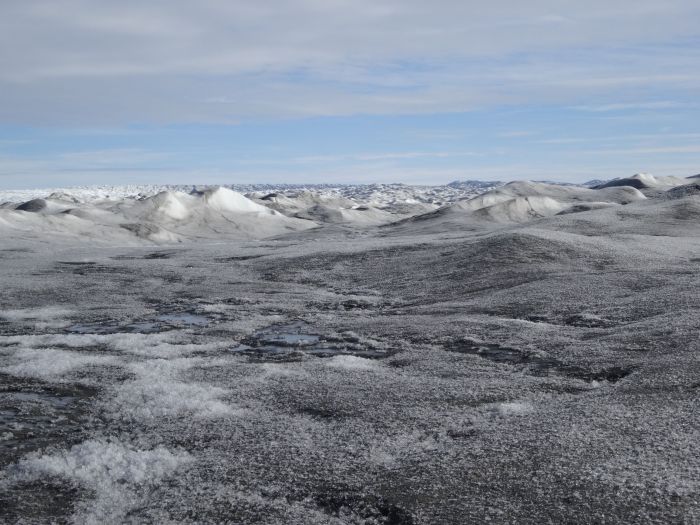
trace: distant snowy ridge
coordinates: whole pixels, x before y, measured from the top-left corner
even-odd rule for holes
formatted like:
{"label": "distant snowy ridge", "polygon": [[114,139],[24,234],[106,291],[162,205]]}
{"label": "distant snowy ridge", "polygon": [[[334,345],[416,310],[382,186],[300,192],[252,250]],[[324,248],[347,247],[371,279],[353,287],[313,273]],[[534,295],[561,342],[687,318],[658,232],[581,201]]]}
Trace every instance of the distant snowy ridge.
{"label": "distant snowy ridge", "polygon": [[393,225],[403,229],[407,224],[437,232],[442,226],[459,224],[468,229],[490,228],[511,223],[523,223],[547,217],[585,212],[595,212],[653,198],[677,199],[698,194],[696,180],[640,174],[626,179],[617,179],[591,188],[581,185],[524,181],[517,181],[506,184],[477,181],[454,182],[444,186],[412,186],[401,184],[344,185],[240,185],[215,187],[183,185],[161,186],[109,186],[16,192],[0,204],[0,233],[7,238],[41,236],[50,231],[54,237],[88,239],[98,242],[150,243],[165,244],[191,241],[256,240],[314,229],[327,225],[363,228]]}
{"label": "distant snowy ridge", "polygon": [[36,198],[21,204],[0,205],[0,230],[6,235],[30,236],[50,231],[56,236],[90,239],[94,241],[113,241],[126,242],[139,240],[157,243],[175,243],[190,239],[258,239],[316,227],[315,222],[301,218],[289,217],[227,188],[218,187],[202,191],[186,192],[169,190],[159,192],[152,196],[135,198],[106,198],[81,201],[73,195],[63,192],[56,192],[45,198]]}
{"label": "distant snowy ridge", "polygon": [[267,184],[189,185],[104,185],[15,190],[0,190],[0,203],[9,202],[19,203],[38,198],[43,198],[53,194],[65,194],[83,201],[106,199],[113,200],[149,196],[165,191],[176,191],[186,193],[204,190],[219,186],[227,188],[243,194],[259,194],[263,196],[270,193],[279,193],[291,195],[306,191],[329,195],[335,195],[360,201],[375,199],[379,202],[390,202],[400,199],[412,198],[424,202],[449,202],[495,188],[503,183],[490,181],[456,181],[446,185],[427,186],[423,185],[410,185],[398,183],[353,185],[349,184]]}

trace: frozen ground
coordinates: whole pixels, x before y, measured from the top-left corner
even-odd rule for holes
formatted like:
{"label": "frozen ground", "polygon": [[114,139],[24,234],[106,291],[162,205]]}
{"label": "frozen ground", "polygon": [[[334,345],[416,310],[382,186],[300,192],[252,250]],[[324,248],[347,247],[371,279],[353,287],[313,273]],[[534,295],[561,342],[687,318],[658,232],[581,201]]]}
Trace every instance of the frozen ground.
{"label": "frozen ground", "polygon": [[17,210],[18,202],[0,208],[0,519],[8,523],[307,523],[311,524],[560,523],[700,523],[700,420],[697,409],[700,390],[700,188],[696,180],[640,178],[598,189],[531,183],[508,184],[469,200],[452,200],[431,209],[400,207],[379,205],[380,198],[277,191],[249,197],[218,191],[192,194],[173,191],[139,199],[74,199],[58,196]]}

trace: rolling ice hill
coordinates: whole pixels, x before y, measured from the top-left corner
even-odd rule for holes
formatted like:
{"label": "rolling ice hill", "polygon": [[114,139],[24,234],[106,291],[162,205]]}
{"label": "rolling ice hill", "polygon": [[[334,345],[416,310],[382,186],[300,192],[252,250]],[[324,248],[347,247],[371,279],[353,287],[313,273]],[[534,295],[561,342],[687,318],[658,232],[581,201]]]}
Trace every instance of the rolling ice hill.
{"label": "rolling ice hill", "polygon": [[627,179],[618,179],[591,187],[553,183],[518,181],[505,184],[474,181],[455,182],[445,186],[408,186],[399,184],[356,186],[248,186],[245,195],[228,187],[136,186],[59,189],[48,194],[44,191],[0,192],[0,223],[6,236],[31,236],[51,232],[60,237],[87,238],[107,242],[140,242],[169,243],[200,239],[259,239],[331,225],[359,228],[381,226],[402,228],[407,231],[439,229],[448,224],[461,224],[468,229],[479,229],[500,224],[522,223],[549,216],[599,210],[665,196],[671,189],[677,194],[692,186],[693,179],[637,175]]}
{"label": "rolling ice hill", "polygon": [[50,231],[57,235],[113,242],[144,241],[162,243],[208,238],[258,239],[316,227],[320,224],[345,224],[353,226],[375,226],[436,209],[450,202],[475,195],[494,186],[490,183],[464,182],[457,189],[449,186],[426,187],[401,185],[331,186],[254,185],[236,187],[247,191],[246,195],[227,187],[161,186],[122,186],[0,192],[0,222],[7,235],[32,235]]}
{"label": "rolling ice hill", "polygon": [[98,198],[82,202],[76,197],[64,192],[54,193],[45,198],[38,198],[13,206],[4,205],[0,211],[0,226],[7,236],[38,236],[48,233],[56,236],[105,242],[124,242],[140,240],[157,243],[175,243],[190,239],[249,239],[262,238],[315,227],[312,221],[288,217],[272,209],[259,204],[234,191],[220,187],[199,192],[187,193],[176,191],[162,191],[152,196],[114,200],[107,198]]}

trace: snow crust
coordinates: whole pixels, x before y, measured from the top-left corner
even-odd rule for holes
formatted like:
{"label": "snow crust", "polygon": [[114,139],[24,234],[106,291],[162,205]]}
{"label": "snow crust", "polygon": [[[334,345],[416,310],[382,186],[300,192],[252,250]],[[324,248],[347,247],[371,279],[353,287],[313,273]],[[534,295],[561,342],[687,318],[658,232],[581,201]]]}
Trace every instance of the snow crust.
{"label": "snow crust", "polygon": [[181,380],[179,375],[202,361],[195,359],[178,358],[174,359],[155,359],[131,364],[129,368],[136,375],[137,379],[126,382],[118,387],[110,404],[110,410],[114,410],[121,418],[150,420],[166,417],[187,417],[202,418],[219,417],[236,413],[232,407],[220,399],[227,394],[227,390],[213,386],[198,384]]}
{"label": "snow crust", "polygon": [[[12,351],[9,365],[0,368],[3,373],[23,377],[50,379],[58,378],[70,372],[91,366],[102,366],[115,363],[115,359],[110,356],[101,356],[48,348],[37,349],[26,348]],[[4,353],[8,351],[2,349],[0,352]]]}
{"label": "snow crust", "polygon": [[36,454],[20,461],[10,472],[10,483],[43,479],[48,476],[64,478],[95,495],[90,504],[78,509],[73,521],[92,524],[101,524],[122,523],[128,511],[139,505],[143,498],[142,494],[152,485],[171,475],[192,461],[192,456],[182,451],[171,451],[163,447],[158,447],[148,450],[139,450],[132,445],[115,440],[94,439],[86,441],[74,446],[68,450],[52,454],[42,455]]}

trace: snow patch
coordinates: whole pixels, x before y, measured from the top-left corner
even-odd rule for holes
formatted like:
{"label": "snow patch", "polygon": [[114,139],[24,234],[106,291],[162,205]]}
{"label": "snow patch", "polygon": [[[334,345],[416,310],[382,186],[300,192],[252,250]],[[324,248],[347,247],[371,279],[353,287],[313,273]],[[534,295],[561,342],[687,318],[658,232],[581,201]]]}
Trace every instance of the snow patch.
{"label": "snow patch", "polygon": [[67,317],[73,314],[74,311],[58,307],[46,307],[42,308],[18,309],[0,311],[0,319],[13,322],[29,320],[46,321],[51,321]]}
{"label": "snow patch", "polygon": [[26,348],[22,349],[11,349],[11,365],[0,368],[2,372],[15,376],[45,379],[53,379],[72,371],[89,366],[103,366],[117,363],[114,358],[110,357],[53,349],[37,349]]}
{"label": "snow patch", "polygon": [[74,446],[69,450],[50,455],[34,455],[22,460],[10,469],[10,482],[16,482],[40,480],[46,477],[55,477],[64,478],[92,492],[94,499],[81,505],[72,520],[81,523],[122,523],[128,511],[139,506],[144,488],[155,485],[181,467],[193,461],[191,456],[184,452],[173,452],[161,447],[148,450],[139,450],[130,445],[114,440],[90,440]]}
{"label": "snow patch", "polygon": [[521,401],[515,401],[513,402],[508,402],[500,403],[497,408],[499,413],[504,416],[517,415],[522,415],[527,414],[533,411],[534,407],[530,403]]}
{"label": "snow patch", "polygon": [[258,213],[270,215],[275,215],[274,211],[266,207],[256,203],[239,193],[224,187],[219,187],[204,192],[204,201],[213,209],[221,212],[242,213]]}
{"label": "snow patch", "polygon": [[179,374],[200,363],[200,359],[178,358],[180,359],[153,359],[145,362],[133,363],[129,368],[138,378],[118,386],[114,397],[109,400],[107,408],[123,419],[136,419],[147,420],[168,417],[181,417],[208,418],[240,414],[242,413],[219,399],[229,393],[226,389],[203,384],[184,382],[179,379]]}
{"label": "snow patch", "polygon": [[327,366],[334,368],[340,369],[364,371],[371,370],[377,370],[382,366],[374,360],[373,360],[351,355],[340,355],[330,358],[327,362]]}

